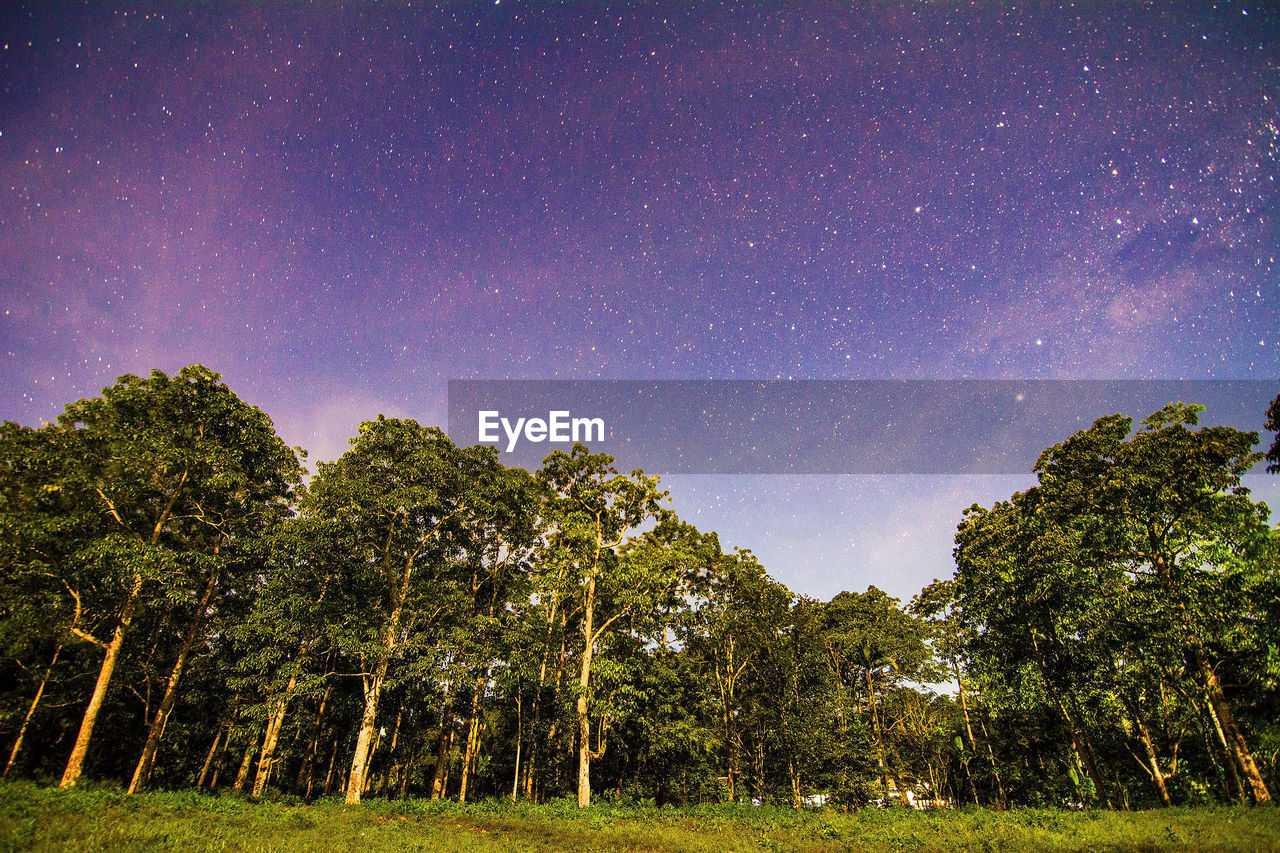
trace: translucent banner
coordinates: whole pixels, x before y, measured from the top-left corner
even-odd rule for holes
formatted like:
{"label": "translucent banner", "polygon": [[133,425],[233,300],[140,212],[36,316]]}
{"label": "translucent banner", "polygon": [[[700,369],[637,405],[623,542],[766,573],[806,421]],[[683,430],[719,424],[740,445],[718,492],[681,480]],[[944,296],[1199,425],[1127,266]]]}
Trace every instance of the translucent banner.
{"label": "translucent banner", "polygon": [[1206,405],[1200,422],[1261,432],[1269,402],[1280,392],[1280,380],[787,380],[765,381],[737,380],[450,380],[448,433],[458,445],[495,445],[504,464],[534,469],[554,450],[568,451],[575,441],[614,456],[619,470],[639,468],[653,474],[1019,474],[1031,471],[1040,452],[1107,414],[1120,413],[1139,421],[1172,401]]}

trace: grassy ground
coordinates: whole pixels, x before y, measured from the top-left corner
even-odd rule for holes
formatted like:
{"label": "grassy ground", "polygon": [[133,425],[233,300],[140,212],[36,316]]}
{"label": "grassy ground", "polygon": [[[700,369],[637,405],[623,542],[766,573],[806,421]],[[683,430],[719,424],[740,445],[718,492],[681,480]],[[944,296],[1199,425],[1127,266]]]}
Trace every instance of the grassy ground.
{"label": "grassy ground", "polygon": [[564,802],[537,806],[493,801],[466,806],[422,801],[370,801],[351,809],[334,800],[314,803],[256,802],[238,797],[178,792],[126,796],[114,790],[88,788],[67,792],[22,782],[0,783],[0,850],[152,851],[504,851],[628,851],[632,853],[679,851],[869,851],[1280,851],[1280,809],[1182,809],[1119,814],[1022,809],[1001,813],[973,810],[918,813],[900,809],[841,813],[725,806],[673,809],[597,807],[584,811]]}

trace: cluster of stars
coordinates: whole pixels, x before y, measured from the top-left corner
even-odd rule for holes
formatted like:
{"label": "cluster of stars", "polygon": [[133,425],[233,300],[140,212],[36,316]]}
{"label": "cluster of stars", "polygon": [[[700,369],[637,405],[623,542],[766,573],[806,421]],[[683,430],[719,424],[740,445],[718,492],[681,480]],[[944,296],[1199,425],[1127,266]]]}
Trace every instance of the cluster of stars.
{"label": "cluster of stars", "polygon": [[446,376],[581,377],[1274,376],[1280,363],[1276,255],[1280,160],[1275,14],[1226,3],[1187,10],[1132,6],[1108,10],[889,4],[866,10],[780,6],[629,8],[500,3],[383,8],[179,7],[160,14],[18,6],[0,23],[0,224],[7,267],[0,275],[5,398],[25,401],[9,418],[42,418],[125,370],[253,363],[250,380],[269,396],[278,382],[315,381],[327,389],[381,383],[420,389],[399,402],[438,400]]}

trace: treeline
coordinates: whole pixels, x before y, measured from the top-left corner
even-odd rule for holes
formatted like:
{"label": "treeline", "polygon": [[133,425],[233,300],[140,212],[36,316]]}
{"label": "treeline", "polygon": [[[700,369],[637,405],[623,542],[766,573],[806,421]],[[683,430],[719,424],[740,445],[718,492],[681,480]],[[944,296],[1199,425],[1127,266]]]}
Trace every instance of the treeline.
{"label": "treeline", "polygon": [[[253,794],[530,799],[593,795],[671,804],[728,800],[859,805],[897,793],[985,805],[1079,802],[1114,807],[1217,801],[1269,802],[1280,750],[1280,540],[1240,484],[1258,435],[1222,428],[1195,429],[1195,407],[1169,406],[1133,434],[1127,418],[1107,417],[1040,457],[1040,485],[990,509],[970,508],[957,534],[956,578],[933,583],[907,607],[874,587],[821,602],[791,593],[744,550],[730,551],[668,510],[656,478],[616,472],[611,458],[580,447],[552,454],[536,473],[502,466],[493,447],[458,448],[438,429],[381,417],[365,423],[342,458],[319,466],[305,488],[299,453],[280,442],[267,415],[237,399],[213,372],[195,365],[173,376],[127,377],[38,430],[6,422],[0,432],[0,725],[8,746],[5,772],[74,785],[83,776],[127,786],[229,788]],[[926,689],[946,681],[955,696]]]}

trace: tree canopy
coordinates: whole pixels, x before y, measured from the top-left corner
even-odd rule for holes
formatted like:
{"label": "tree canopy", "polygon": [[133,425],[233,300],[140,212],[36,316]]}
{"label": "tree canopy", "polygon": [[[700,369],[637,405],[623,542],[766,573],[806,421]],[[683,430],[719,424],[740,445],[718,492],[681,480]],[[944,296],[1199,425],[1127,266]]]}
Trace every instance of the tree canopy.
{"label": "tree canopy", "polygon": [[[9,771],[72,785],[84,774],[138,789],[146,784],[321,796],[572,798],[670,802],[745,801],[849,807],[870,803],[1089,804],[1113,808],[1212,802],[1269,803],[1276,789],[1280,709],[1280,536],[1242,478],[1261,458],[1257,433],[1199,425],[1200,407],[1173,403],[1139,422],[1109,414],[1042,453],[1035,487],[958,516],[954,577],[935,581],[906,605],[874,586],[820,601],[792,593],[753,556],[676,517],[656,479],[578,444],[530,472],[502,465],[493,447],[458,447],[438,428],[380,416],[364,423],[341,458],[320,464],[305,489],[298,454],[282,444],[266,414],[238,399],[213,372],[195,365],[170,376],[126,377],[41,428],[0,424],[0,730],[7,739]],[[1275,431],[1279,397],[1263,423]]]}

